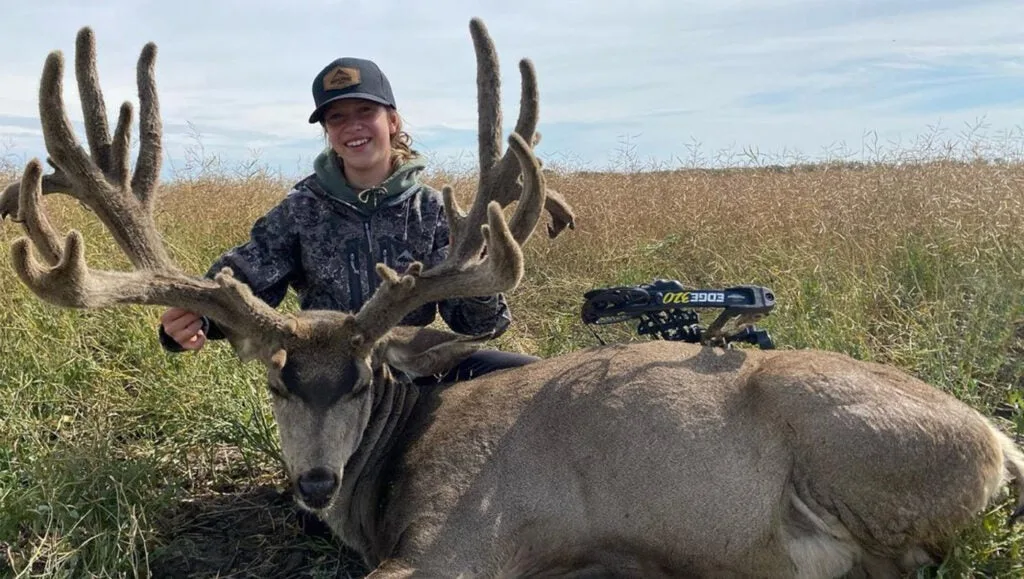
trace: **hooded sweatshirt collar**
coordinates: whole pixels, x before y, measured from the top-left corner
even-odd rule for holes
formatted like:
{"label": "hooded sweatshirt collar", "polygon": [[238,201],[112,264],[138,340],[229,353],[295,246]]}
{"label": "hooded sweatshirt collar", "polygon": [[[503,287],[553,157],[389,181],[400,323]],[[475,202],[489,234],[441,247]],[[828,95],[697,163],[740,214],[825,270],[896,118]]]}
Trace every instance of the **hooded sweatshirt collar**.
{"label": "hooded sweatshirt collar", "polygon": [[367,189],[355,189],[345,179],[340,160],[334,151],[328,147],[318,155],[314,161],[315,174],[330,197],[353,206],[362,213],[369,215],[380,207],[387,205],[397,197],[418,183],[418,175],[425,167],[425,162],[419,157],[415,157],[402,165],[378,186]]}

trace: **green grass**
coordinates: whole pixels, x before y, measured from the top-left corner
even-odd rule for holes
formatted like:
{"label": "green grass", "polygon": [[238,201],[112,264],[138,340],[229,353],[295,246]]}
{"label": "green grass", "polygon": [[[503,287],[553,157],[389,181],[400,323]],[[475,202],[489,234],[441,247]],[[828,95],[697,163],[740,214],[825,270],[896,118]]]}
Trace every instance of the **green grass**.
{"label": "green grass", "polygon": [[[763,324],[782,348],[824,348],[899,366],[993,415],[1015,436],[1024,430],[1024,165],[944,162],[918,165],[712,171],[659,171],[626,174],[553,172],[549,180],[578,210],[579,228],[551,241],[540,234],[527,245],[527,277],[510,299],[515,324],[497,343],[505,349],[551,357],[597,343],[578,318],[583,292],[594,287],[650,282],[655,277],[675,278],[692,287],[753,283],[772,287],[779,306]],[[157,309],[132,307],[88,312],[62,310],[38,302],[5,264],[0,281],[0,577],[273,576],[330,577],[360,576],[360,568],[331,538],[309,531],[289,501],[259,365],[240,365],[223,343],[196,354],[167,355],[156,342]],[[218,253],[245,238],[252,221],[281,197],[286,184],[263,179],[212,179],[167,184],[158,205],[158,218],[173,256],[188,270],[201,274]],[[1023,531],[1004,527],[1007,505],[1000,503],[959,536],[942,568],[922,570],[920,577],[1024,577]],[[91,217],[66,199],[45,200],[56,226],[83,230],[93,267],[124,268],[126,263]],[[640,340],[626,324],[597,330],[608,341]],[[0,243],[7,246],[21,232],[8,221],[0,229]]]}

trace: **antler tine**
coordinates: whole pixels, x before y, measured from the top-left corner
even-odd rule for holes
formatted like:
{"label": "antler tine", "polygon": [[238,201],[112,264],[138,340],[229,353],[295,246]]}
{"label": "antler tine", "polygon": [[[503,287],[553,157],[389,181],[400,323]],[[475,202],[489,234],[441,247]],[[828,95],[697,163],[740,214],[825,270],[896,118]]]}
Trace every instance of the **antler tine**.
{"label": "antler tine", "polygon": [[[539,94],[534,65],[530,59],[521,59],[519,65],[522,86],[520,100],[519,114],[514,132],[520,135],[525,141],[533,146],[536,140],[536,129],[539,118]],[[518,158],[510,148],[501,158],[494,173],[494,199],[498,201],[504,206],[519,198],[520,194],[517,180],[520,174],[521,168]]]}
{"label": "antler tine", "polygon": [[42,168],[38,160],[32,160],[26,167],[22,178],[19,184],[19,199],[17,220],[22,223],[23,227],[40,254],[46,262],[52,266],[56,265],[63,256],[63,248],[58,236],[43,213],[39,209],[40,199],[42,188]]}
{"label": "antler tine", "polygon": [[509,228],[515,240],[520,246],[524,245],[535,229],[544,205],[547,191],[545,185],[541,165],[524,138],[517,133],[511,133],[509,143],[509,150],[513,152],[520,165],[523,177],[522,194],[515,211],[509,223]]}
{"label": "antler tine", "polygon": [[67,116],[63,100],[63,55],[58,51],[53,51],[46,59],[40,85],[39,98],[40,115],[45,145],[51,156],[54,164],[65,172],[72,187],[69,193],[91,206],[88,199],[78,193],[105,187],[106,183],[103,174],[77,142],[71,122]]}
{"label": "antler tine", "polygon": [[[493,41],[484,23],[478,18],[473,18],[470,25],[477,61],[478,111],[480,174],[481,182],[493,180],[503,181],[503,174],[512,173],[513,180],[518,176],[520,169],[515,156],[508,151],[502,154],[501,138],[503,114],[500,102],[500,65]],[[539,115],[539,93],[534,67],[530,59],[522,59],[519,64],[521,76],[521,93],[519,113],[514,131],[529,143],[533,142]],[[502,201],[503,206],[518,198],[517,193]]]}
{"label": "antler tine", "polygon": [[131,184],[131,189],[142,204],[148,208],[153,202],[153,193],[157,184],[162,164],[162,123],[159,111],[159,102],[156,88],[154,68],[155,68],[156,45],[151,42],[145,45],[140,55],[137,68],[137,81],[140,104],[139,130],[140,134],[140,144],[135,171]]}
{"label": "antler tine", "polygon": [[125,102],[120,106],[118,121],[110,148],[111,166],[105,173],[114,181],[124,187],[131,180],[130,153],[131,142],[130,135],[132,116],[132,106],[130,102]]}
{"label": "antler tine", "polygon": [[473,18],[470,23],[470,29],[477,61],[478,117],[479,163],[479,178],[481,189],[490,178],[493,168],[498,163],[501,153],[502,115],[500,104],[500,88],[499,65],[496,49],[486,27],[481,19]]}
{"label": "antler tine", "polygon": [[91,28],[85,27],[78,32],[76,39],[75,70],[84,117],[86,118],[85,128],[87,140],[93,161],[104,172],[111,170],[111,143],[104,99],[100,87],[96,62],[96,45],[95,36]]}

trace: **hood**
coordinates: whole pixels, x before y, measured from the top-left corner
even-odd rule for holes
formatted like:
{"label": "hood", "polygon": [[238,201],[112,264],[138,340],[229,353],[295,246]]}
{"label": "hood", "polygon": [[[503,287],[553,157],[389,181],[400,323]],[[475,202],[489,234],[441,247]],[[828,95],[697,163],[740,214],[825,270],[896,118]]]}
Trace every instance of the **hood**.
{"label": "hood", "polygon": [[367,189],[355,189],[346,180],[336,153],[328,147],[317,156],[313,163],[316,176],[330,197],[351,205],[364,214],[368,215],[391,200],[418,184],[418,175],[426,166],[422,158],[416,156],[402,165],[396,170],[379,186]]}

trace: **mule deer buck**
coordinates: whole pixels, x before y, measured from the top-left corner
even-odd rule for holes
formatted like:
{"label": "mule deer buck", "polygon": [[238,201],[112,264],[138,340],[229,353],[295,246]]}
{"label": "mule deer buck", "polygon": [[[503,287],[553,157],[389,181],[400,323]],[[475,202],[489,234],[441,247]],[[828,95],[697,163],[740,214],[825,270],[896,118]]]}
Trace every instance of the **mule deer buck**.
{"label": "mule deer buck", "polygon": [[[457,338],[439,330],[395,327],[406,311],[433,300],[514,290],[523,275],[523,245],[533,232],[546,199],[544,177],[530,146],[539,108],[532,62],[521,60],[522,96],[519,120],[503,159],[497,58],[484,24],[474,19],[469,26],[477,55],[480,177],[473,205],[465,214],[447,187],[444,196],[455,239],[447,262],[426,271],[416,263],[402,275],[380,264],[381,287],[357,313],[306,310],[287,316],[261,302],[226,269],[211,279],[184,274],[165,253],[151,215],[161,153],[161,129],[154,78],[155,45],[143,48],[138,70],[141,144],[134,174],[129,175],[130,103],[124,104],[111,139],[95,70],[93,33],[83,28],[76,50],[90,154],[77,143],[62,100],[62,56],[52,52],[43,70],[40,109],[45,141],[57,173],[43,177],[39,160],[30,161],[7,206],[28,233],[12,244],[14,270],[42,300],[64,307],[99,308],[120,304],[179,306],[207,315],[223,328],[239,359],[263,362],[286,465],[299,503],[324,519],[343,542],[360,552],[376,578],[423,576],[455,577],[588,576],[657,577],[894,577],[940,555],[942,542],[984,509],[1008,480],[1024,495],[1024,458],[1014,444],[981,414],[955,398],[895,369],[823,351],[735,350],[664,341],[596,347],[442,387],[418,389],[404,377],[433,373],[487,338]],[[104,222],[135,268],[131,272],[99,271],[86,266],[82,236],[74,230],[61,240],[41,212],[41,193],[64,192],[82,201]],[[508,222],[502,209],[514,201],[517,207]],[[1020,498],[1011,520],[1023,512]]]}

